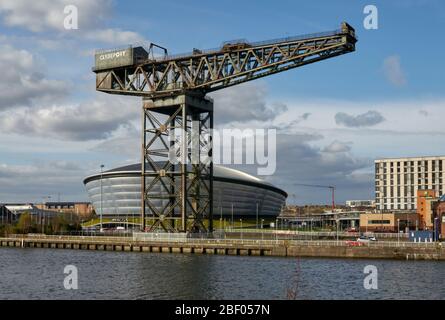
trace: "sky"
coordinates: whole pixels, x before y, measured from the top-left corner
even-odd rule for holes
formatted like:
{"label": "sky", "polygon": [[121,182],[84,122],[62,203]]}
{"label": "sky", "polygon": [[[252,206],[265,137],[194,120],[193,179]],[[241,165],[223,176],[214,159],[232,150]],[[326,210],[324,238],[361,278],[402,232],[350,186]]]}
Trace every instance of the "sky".
{"label": "sky", "polygon": [[[375,158],[435,155],[445,155],[443,119],[445,115],[445,72],[443,32],[445,28],[445,5],[439,0],[347,1],[189,1],[175,1],[1,0],[0,5],[0,162],[0,202],[40,202],[49,197],[66,201],[88,201],[82,181],[84,177],[98,172],[101,164],[107,169],[139,161],[141,99],[106,95],[95,91],[95,76],[92,70],[95,49],[119,47],[131,44],[153,42],[168,48],[171,53],[189,52],[193,48],[215,48],[227,40],[245,38],[250,42],[338,29],[343,20],[355,27],[359,39],[355,52],[216,92],[211,95],[215,100],[215,127],[220,128],[277,128],[277,167],[275,175],[260,177],[288,191],[290,204],[330,203],[329,190],[304,188],[295,184],[336,185],[336,201],[341,203],[349,199],[370,199],[374,197],[373,162]],[[67,4],[78,7],[78,30],[66,30],[63,23]],[[371,3],[378,9],[378,28],[370,30],[364,27],[364,8]],[[255,174],[256,167],[243,166],[243,170]]]}

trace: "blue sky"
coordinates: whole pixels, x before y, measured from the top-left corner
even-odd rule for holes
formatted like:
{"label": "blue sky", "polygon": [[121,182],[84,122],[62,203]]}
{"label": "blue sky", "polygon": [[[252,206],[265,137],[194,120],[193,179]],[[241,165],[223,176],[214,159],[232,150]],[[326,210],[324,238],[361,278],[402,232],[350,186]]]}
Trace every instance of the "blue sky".
{"label": "blue sky", "polygon": [[[364,96],[370,99],[422,96],[429,94],[438,95],[443,88],[444,74],[432,63],[440,61],[442,44],[437,41],[443,28],[445,9],[440,1],[312,1],[308,2],[282,1],[273,4],[268,1],[223,1],[225,2],[198,1],[188,4],[176,1],[149,1],[141,5],[137,13],[132,12],[132,6],[118,5],[119,11],[130,20],[134,17],[151,22],[143,23],[139,30],[145,37],[154,42],[158,42],[177,52],[188,51],[193,47],[202,48],[218,46],[222,40],[245,38],[253,40],[273,39],[279,37],[336,29],[341,21],[347,21],[356,27],[360,40],[355,54],[328,61],[293,72],[282,74],[266,80],[271,89],[271,96],[286,96],[298,86],[299,94],[309,96],[322,96],[344,98],[344,86],[349,88],[348,97],[362,100]],[[402,62],[412,76],[408,85],[399,91],[385,85],[379,70],[382,61],[386,56],[403,53]],[[379,30],[368,31],[363,28],[363,8],[368,4],[375,4],[379,10]],[[430,45],[435,43],[440,48],[424,50]],[[348,77],[338,77],[347,70]],[[377,91],[380,97],[372,97]]]}
{"label": "blue sky", "polygon": [[[353,1],[318,1],[310,2],[280,1],[276,8],[267,1],[228,1],[220,2],[194,1],[190,4],[179,1],[133,1],[129,4],[123,1],[113,1],[110,16],[103,24],[109,27],[138,32],[146,42],[154,42],[166,46],[172,53],[187,52],[194,48],[216,48],[224,40],[243,38],[253,41],[337,29],[341,21],[347,21],[356,27],[359,40],[356,53],[303,68],[297,71],[284,73],[265,80],[271,88],[270,97],[288,97],[290,92],[294,95],[297,86],[299,96],[339,98],[345,98],[344,86],[349,87],[348,98],[362,101],[365,97],[371,100],[439,96],[443,90],[445,75],[437,65],[440,61],[444,44],[440,41],[445,15],[445,8],[440,1]],[[79,57],[79,51],[63,52],[44,49],[25,44],[23,45],[46,58],[48,75],[77,82],[79,76],[88,72],[92,63],[92,56]],[[393,54],[399,55],[410,81],[402,88],[395,90],[382,81],[381,61]],[[80,30],[67,32],[61,35],[51,30],[37,34],[22,28],[10,28],[2,26],[0,30],[3,34],[19,37],[34,37],[55,41],[59,38],[72,40],[75,34],[82,32],[82,24]],[[368,4],[375,4],[379,10],[379,30],[365,30],[363,26],[363,7]],[[77,49],[90,50],[100,47],[113,47],[108,44],[91,41],[83,42],[73,41]]]}
{"label": "blue sky", "polygon": [[[139,157],[139,100],[96,93],[94,87],[94,75],[91,71],[94,48],[109,48],[137,42],[155,42],[168,48],[171,53],[187,52],[194,48],[216,48],[225,40],[244,38],[255,41],[337,29],[343,20],[355,26],[359,39],[356,52],[256,81],[243,86],[215,93],[216,126],[288,127],[278,145],[280,150],[276,175],[265,178],[295,195],[291,200],[300,203],[329,202],[325,194],[310,192],[292,185],[297,182],[335,184],[339,201],[354,198],[373,198],[372,161],[378,157],[389,157],[445,154],[442,143],[445,134],[441,121],[445,113],[445,87],[443,30],[445,26],[445,5],[440,1],[429,0],[383,1],[275,1],[127,1],[45,0],[34,2],[23,0],[2,0],[0,7],[0,66],[9,70],[0,82],[0,136],[0,202],[23,201],[38,201],[44,196],[61,192],[63,200],[87,200],[81,178],[97,171],[102,162],[109,168],[137,161]],[[63,7],[74,3],[79,9],[79,30],[63,30]],[[378,9],[379,24],[377,30],[367,30],[363,27],[364,7],[373,3]],[[246,118],[236,117],[239,108],[250,108]],[[286,106],[279,111],[277,105]]]}

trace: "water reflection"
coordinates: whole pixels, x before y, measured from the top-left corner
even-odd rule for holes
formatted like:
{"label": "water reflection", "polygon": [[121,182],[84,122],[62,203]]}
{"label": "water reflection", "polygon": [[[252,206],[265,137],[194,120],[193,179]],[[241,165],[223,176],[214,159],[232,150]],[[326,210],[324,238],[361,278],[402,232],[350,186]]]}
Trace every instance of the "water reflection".
{"label": "water reflection", "polygon": [[[21,249],[5,248],[0,250],[0,299],[285,299],[289,298],[306,299],[445,299],[445,288],[442,283],[445,272],[445,263],[430,261],[404,261],[325,259],[214,256],[196,255],[132,253],[62,250],[38,249]],[[63,286],[63,268],[70,263],[78,267],[79,273],[79,290],[65,290]],[[363,288],[364,266],[372,264],[378,268],[378,290],[367,290]]]}

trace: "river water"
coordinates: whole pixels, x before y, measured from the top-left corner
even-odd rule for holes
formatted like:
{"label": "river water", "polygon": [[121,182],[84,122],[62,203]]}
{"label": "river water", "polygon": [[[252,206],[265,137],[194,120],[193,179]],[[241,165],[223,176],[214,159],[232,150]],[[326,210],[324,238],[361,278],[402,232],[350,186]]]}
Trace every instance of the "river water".
{"label": "river water", "polygon": [[[0,299],[287,299],[296,297],[298,299],[445,299],[445,262],[421,261],[363,260],[306,258],[281,258],[139,253],[37,249],[0,248]],[[64,286],[64,269],[66,265],[74,265],[78,272],[78,290],[66,290]],[[376,289],[364,289],[364,269],[368,264],[377,267]]]}

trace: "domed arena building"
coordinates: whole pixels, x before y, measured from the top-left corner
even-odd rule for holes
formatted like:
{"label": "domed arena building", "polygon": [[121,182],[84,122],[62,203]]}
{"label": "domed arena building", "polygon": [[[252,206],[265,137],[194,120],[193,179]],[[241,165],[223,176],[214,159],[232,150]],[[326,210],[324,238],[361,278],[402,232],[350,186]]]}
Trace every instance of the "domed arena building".
{"label": "domed arena building", "polygon": [[[271,184],[244,172],[221,166],[214,165],[213,173],[214,177],[213,184],[214,193],[213,198],[214,218],[218,219],[221,215],[224,218],[231,217],[233,211],[233,217],[248,217],[255,218],[258,210],[258,217],[275,218],[280,212],[286,201],[287,193]],[[97,214],[100,214],[101,204],[103,217],[120,218],[140,215],[141,198],[141,163],[117,168],[86,177],[83,182]],[[162,203],[153,202],[158,206]],[[147,178],[147,184],[151,181]],[[147,206],[147,213],[150,212]]]}

